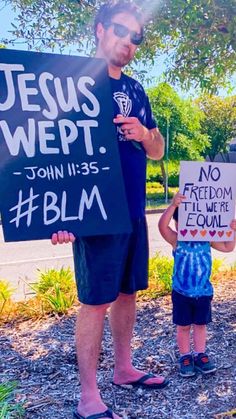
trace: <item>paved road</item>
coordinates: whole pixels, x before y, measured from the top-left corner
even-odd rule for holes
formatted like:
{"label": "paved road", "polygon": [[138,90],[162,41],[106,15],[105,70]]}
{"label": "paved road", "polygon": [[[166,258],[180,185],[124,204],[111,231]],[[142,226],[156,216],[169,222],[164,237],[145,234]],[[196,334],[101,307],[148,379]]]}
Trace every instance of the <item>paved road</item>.
{"label": "paved road", "polygon": [[[2,232],[0,227],[0,278],[9,281],[16,290],[15,295],[15,299],[24,299],[25,293],[29,293],[29,287],[25,284],[37,281],[38,269],[43,270],[50,268],[60,269],[62,266],[66,267],[70,266],[73,270],[73,265],[71,245],[52,246],[49,240],[8,243],[4,243]],[[149,229],[149,233],[150,255],[153,256],[158,250],[164,255],[171,256],[171,247],[161,237],[157,226],[160,214],[148,214],[147,217]],[[224,259],[226,263],[230,265],[236,263],[236,251],[229,253],[219,253],[213,249],[213,257]]]}

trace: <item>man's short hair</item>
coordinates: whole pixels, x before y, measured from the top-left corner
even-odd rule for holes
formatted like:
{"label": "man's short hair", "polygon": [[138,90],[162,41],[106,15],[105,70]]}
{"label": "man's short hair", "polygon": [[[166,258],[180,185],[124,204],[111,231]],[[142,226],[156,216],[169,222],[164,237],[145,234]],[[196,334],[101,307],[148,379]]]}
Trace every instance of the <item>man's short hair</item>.
{"label": "man's short hair", "polygon": [[113,17],[114,16],[120,13],[124,13],[125,12],[130,14],[134,16],[139,24],[140,24],[142,32],[143,32],[144,21],[142,12],[141,11],[139,7],[134,3],[129,1],[124,1],[122,0],[115,3],[108,2],[101,6],[96,15],[94,21],[94,30],[96,45],[98,40],[97,37],[96,30],[97,32],[97,26],[100,22],[104,27],[104,24],[110,23]]}

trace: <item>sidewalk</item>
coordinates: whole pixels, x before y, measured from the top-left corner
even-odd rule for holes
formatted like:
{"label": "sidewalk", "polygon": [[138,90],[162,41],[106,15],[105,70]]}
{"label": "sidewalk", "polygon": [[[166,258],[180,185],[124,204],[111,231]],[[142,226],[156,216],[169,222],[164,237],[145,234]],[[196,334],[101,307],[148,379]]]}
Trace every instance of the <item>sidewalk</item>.
{"label": "sidewalk", "polygon": [[[62,245],[52,246],[49,240],[4,243],[1,226],[0,227],[0,279],[8,280],[16,290],[15,295],[15,299],[24,299],[24,295],[28,288],[25,281],[29,283],[37,281],[38,270],[44,270],[53,268],[59,270],[62,266],[69,267],[73,270],[73,262],[71,245]],[[159,232],[158,227],[158,221],[161,213],[147,213],[147,219],[149,230],[149,235],[150,257],[154,256],[158,251],[163,255],[172,257],[172,250],[170,245],[164,241]],[[222,253],[212,250],[213,257],[223,259],[227,265],[236,264],[236,251],[229,253]]]}

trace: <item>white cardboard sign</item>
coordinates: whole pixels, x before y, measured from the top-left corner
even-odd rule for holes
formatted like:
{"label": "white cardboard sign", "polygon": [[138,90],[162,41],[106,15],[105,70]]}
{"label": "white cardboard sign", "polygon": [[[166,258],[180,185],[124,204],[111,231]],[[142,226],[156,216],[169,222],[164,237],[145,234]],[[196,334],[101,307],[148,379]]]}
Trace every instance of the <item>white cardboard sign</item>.
{"label": "white cardboard sign", "polygon": [[236,175],[236,164],[224,163],[182,161],[180,165],[180,193],[184,194],[186,198],[181,204],[179,208],[178,233],[178,240],[185,241],[231,241],[233,238],[233,232],[229,225],[231,221],[235,216]]}

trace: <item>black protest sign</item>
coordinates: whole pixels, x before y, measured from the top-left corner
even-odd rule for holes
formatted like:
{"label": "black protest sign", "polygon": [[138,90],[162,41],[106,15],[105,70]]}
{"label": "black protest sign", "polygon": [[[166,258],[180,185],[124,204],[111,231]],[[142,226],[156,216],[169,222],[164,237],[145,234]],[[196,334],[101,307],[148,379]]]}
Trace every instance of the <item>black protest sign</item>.
{"label": "black protest sign", "polygon": [[70,230],[77,236],[124,233],[130,230],[130,222],[121,169],[115,128],[113,124],[113,110],[109,79],[105,62],[100,59],[10,50],[2,49],[0,53],[0,206],[5,241],[14,241],[50,238],[53,232],[60,230]]}
{"label": "black protest sign", "polygon": [[235,184],[236,172],[236,165],[228,163],[202,162],[186,162],[181,162],[180,169],[180,192],[187,198],[181,202],[179,210],[178,233],[178,240],[185,241],[232,241],[234,233],[230,227],[230,223],[235,217],[235,198],[236,188]]}

